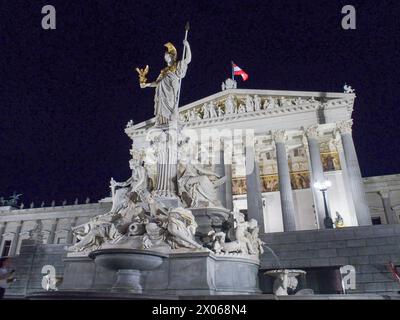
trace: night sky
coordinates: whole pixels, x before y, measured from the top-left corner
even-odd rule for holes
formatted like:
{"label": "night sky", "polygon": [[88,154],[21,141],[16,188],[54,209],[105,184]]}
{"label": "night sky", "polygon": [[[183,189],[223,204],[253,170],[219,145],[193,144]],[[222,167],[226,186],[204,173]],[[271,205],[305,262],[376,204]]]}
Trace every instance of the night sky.
{"label": "night sky", "polygon": [[[71,203],[77,196],[82,202],[87,196],[96,201],[108,195],[110,176],[121,182],[131,175],[128,165],[130,140],[124,133],[125,124],[131,119],[137,123],[153,116],[153,89],[139,89],[135,67],[148,64],[150,68],[149,79],[153,80],[163,66],[164,43],[170,41],[176,44],[180,58],[185,21],[192,23],[189,38],[193,56],[187,75],[182,84],[181,106],[219,91],[221,82],[230,76],[230,60],[234,61],[250,75],[249,81],[238,80],[238,88],[341,92],[345,81],[356,89],[353,134],[363,176],[400,173],[399,131],[400,61],[400,1],[312,1],[308,0],[228,1],[174,1],[56,0],[0,0],[0,196],[7,197],[15,191],[23,194],[22,200],[25,204],[67,200]],[[357,30],[341,29],[341,8],[348,3],[354,5],[357,11]],[[43,30],[41,8],[47,4],[55,6],[57,13],[57,30]]]}

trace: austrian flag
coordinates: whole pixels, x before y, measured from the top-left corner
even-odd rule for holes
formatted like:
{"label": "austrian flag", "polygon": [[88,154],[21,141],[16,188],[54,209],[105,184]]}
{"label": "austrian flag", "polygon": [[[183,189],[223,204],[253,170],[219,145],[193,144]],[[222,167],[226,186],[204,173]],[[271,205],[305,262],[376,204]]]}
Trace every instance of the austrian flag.
{"label": "austrian flag", "polygon": [[240,75],[242,77],[243,81],[246,81],[248,78],[249,77],[248,74],[233,62],[232,61],[233,75]]}

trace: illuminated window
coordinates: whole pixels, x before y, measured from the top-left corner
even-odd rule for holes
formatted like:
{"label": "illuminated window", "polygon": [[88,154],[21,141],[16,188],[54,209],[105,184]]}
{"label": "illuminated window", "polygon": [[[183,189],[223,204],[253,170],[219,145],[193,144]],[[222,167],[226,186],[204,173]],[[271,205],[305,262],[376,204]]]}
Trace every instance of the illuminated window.
{"label": "illuminated window", "polygon": [[5,240],[2,253],[1,257],[2,256],[8,256],[10,252],[12,241],[10,240]]}

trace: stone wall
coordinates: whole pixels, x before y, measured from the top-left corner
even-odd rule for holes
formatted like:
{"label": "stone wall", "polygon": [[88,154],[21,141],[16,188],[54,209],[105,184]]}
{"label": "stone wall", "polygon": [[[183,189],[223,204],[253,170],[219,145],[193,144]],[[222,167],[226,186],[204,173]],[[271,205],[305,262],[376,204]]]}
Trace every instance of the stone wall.
{"label": "stone wall", "polygon": [[[337,269],[344,265],[353,265],[356,270],[356,289],[348,291],[348,293],[364,293],[395,294],[400,291],[400,284],[395,281],[388,268],[389,261],[400,266],[400,224],[395,225],[382,225],[325,230],[313,230],[266,234],[262,235],[262,239],[275,253],[279,258],[281,266],[267,248],[261,259],[261,270],[267,270],[281,267],[286,268],[296,268],[308,271],[328,269],[333,267]],[[267,277],[262,274],[261,278]]]}
{"label": "stone wall", "polygon": [[13,256],[19,254],[22,241],[29,238],[30,231],[35,228],[37,221],[41,221],[43,229],[42,235],[44,243],[53,244],[58,244],[73,243],[75,240],[71,231],[72,226],[83,224],[87,222],[91,217],[106,213],[111,209],[111,201],[108,197],[95,203],[37,208],[17,209],[9,207],[0,207],[0,255],[3,254],[3,250],[6,240],[11,241],[12,245],[8,255]]}
{"label": "stone wall", "polygon": [[[400,225],[376,225],[378,226],[350,227],[341,229],[300,231],[265,234],[261,236],[263,240],[275,253],[279,257],[280,265],[267,248],[261,258],[260,282],[262,291],[266,293],[272,293],[271,280],[268,276],[263,275],[263,271],[282,267],[303,269],[307,271],[307,287],[315,288],[316,282],[322,283],[328,281],[331,275],[323,270],[336,269],[344,265],[353,265],[356,270],[356,289],[348,291],[348,293],[395,294],[400,291],[400,284],[394,280],[388,269],[388,264],[391,260],[395,265],[400,265]],[[63,276],[65,266],[63,260],[65,256],[64,245],[50,245],[38,244],[31,240],[23,240],[20,255],[11,258],[13,268],[17,270],[15,276],[17,280],[7,291],[7,296],[16,297],[22,297],[32,292],[43,291],[41,284],[43,275],[41,272],[44,265],[53,265],[56,270],[57,276]],[[323,276],[316,281],[317,274],[322,272]],[[300,280],[299,288],[303,284]]]}
{"label": "stone wall", "polygon": [[380,218],[381,224],[391,224],[400,223],[400,174],[392,174],[394,175],[389,175],[369,177],[364,178],[364,183],[366,195],[372,218]]}
{"label": "stone wall", "polygon": [[48,244],[39,244],[33,240],[23,240],[21,246],[20,255],[10,258],[11,262],[11,268],[15,270],[15,280],[6,291],[6,295],[10,297],[22,297],[33,292],[44,291],[41,284],[43,276],[42,271],[43,266],[47,265],[51,265],[55,267],[57,277],[62,277],[64,272],[64,267],[63,258],[65,255],[64,245]]}

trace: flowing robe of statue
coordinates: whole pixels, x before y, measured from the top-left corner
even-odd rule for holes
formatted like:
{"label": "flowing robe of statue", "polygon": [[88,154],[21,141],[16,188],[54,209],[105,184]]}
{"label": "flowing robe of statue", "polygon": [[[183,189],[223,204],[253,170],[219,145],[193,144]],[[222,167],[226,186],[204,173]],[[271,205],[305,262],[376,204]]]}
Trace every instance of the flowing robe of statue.
{"label": "flowing robe of statue", "polygon": [[203,247],[194,240],[197,224],[193,215],[190,210],[185,209],[181,208],[175,208],[168,213],[167,228],[169,234],[168,238],[168,242],[172,248],[176,249],[181,247],[192,248],[201,248]]}
{"label": "flowing robe of statue", "polygon": [[185,77],[188,65],[185,60],[181,60],[176,65],[169,66],[162,70],[156,81],[157,85],[155,91],[154,104],[155,102],[155,109],[154,113],[156,118],[157,123],[162,124],[166,124],[176,116],[175,113],[176,108],[175,107],[179,86],[179,80]]}
{"label": "flowing robe of statue", "polygon": [[177,51],[173,44],[169,42],[164,45],[167,49],[164,55],[164,59],[167,65],[164,69],[162,69],[156,81],[148,83],[146,77],[149,69],[147,65],[144,69],[136,69],[139,75],[140,88],[155,87],[154,106],[154,112],[157,126],[158,125],[168,124],[171,120],[177,120],[178,115],[177,113],[181,78],[182,80],[185,76],[187,71],[188,65],[191,61],[191,52],[189,43],[186,39],[183,41],[184,47],[184,53],[181,61],[177,61]]}
{"label": "flowing robe of statue", "polygon": [[[115,182],[112,178],[111,183],[111,187],[115,190],[113,193],[113,203],[112,208],[110,212],[115,213],[128,206],[128,202],[131,201],[131,197],[136,193],[137,197],[134,202],[141,201],[145,201],[147,198],[147,194],[149,194],[148,187],[148,177],[146,169],[140,164],[141,158],[135,160],[131,158],[130,164],[130,168],[132,171],[132,175],[127,181],[123,182]],[[119,186],[119,189],[114,189]]]}
{"label": "flowing robe of statue", "polygon": [[[203,169],[196,165],[188,163],[186,164],[184,172],[178,180],[178,186],[180,190],[180,193],[186,192],[192,202],[188,205],[191,207],[197,207],[203,205],[210,206],[214,205],[219,207],[220,205],[216,191],[216,188],[223,184],[226,180],[226,177],[220,177],[213,172]],[[208,176],[214,176],[218,178],[216,181],[212,182]]]}

